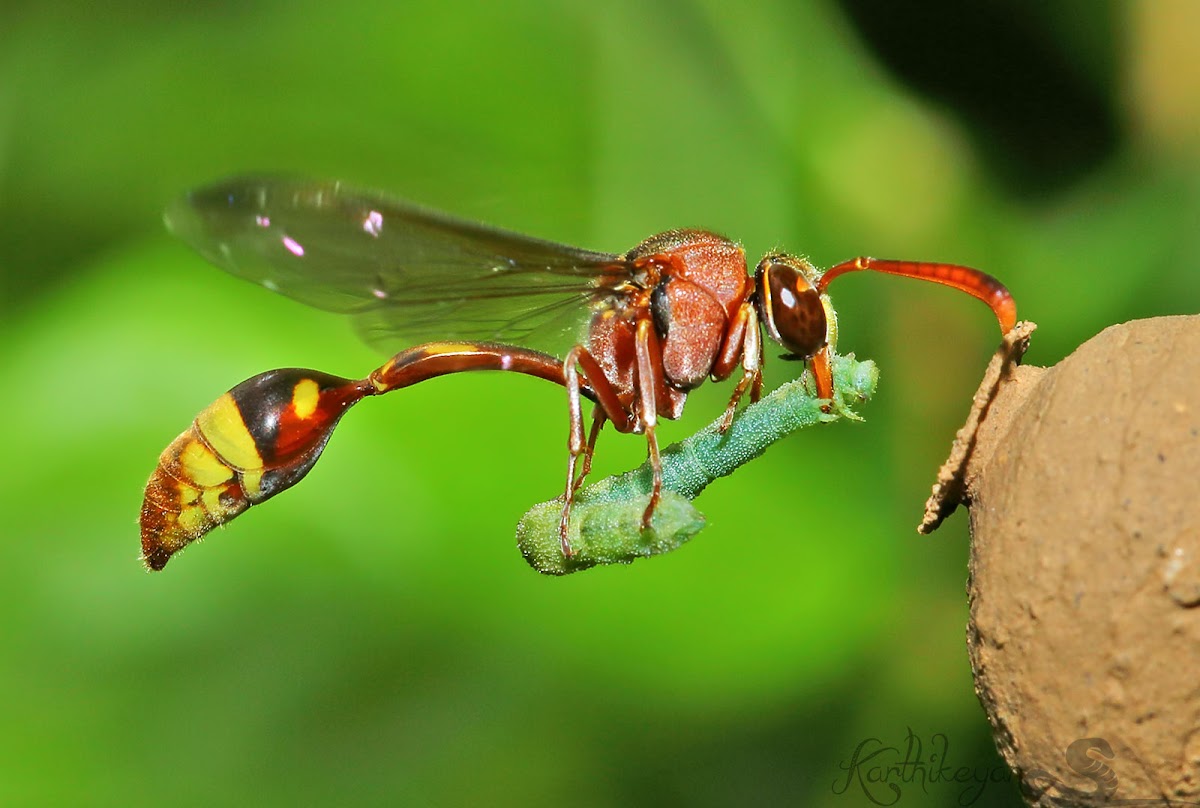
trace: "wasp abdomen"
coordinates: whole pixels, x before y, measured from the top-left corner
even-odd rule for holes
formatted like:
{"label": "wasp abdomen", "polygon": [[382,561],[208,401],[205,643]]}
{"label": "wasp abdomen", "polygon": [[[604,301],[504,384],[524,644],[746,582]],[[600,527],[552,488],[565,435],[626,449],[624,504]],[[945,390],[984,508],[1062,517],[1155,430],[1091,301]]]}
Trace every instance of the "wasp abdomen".
{"label": "wasp abdomen", "polygon": [[174,553],[256,504],[297,483],[312,468],[345,410],[373,391],[370,385],[311,370],[293,369],[272,370],[239,384],[200,413],[189,428],[166,448],[146,487],[140,522],[144,563],[152,570],[161,570]]}

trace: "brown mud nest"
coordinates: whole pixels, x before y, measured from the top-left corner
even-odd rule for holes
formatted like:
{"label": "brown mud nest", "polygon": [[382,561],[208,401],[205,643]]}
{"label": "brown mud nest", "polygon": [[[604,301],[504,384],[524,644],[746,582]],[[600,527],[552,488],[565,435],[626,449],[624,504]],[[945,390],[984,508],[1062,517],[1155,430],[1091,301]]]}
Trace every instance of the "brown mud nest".
{"label": "brown mud nest", "polygon": [[1138,321],[1108,328],[1051,369],[1015,365],[1034,326],[1021,323],[996,357],[935,489],[921,532],[932,530],[961,500],[969,505],[971,534],[969,650],[977,692],[992,724],[999,751],[1017,774],[1027,800],[1034,806],[1128,804],[1200,804],[1200,315]]}

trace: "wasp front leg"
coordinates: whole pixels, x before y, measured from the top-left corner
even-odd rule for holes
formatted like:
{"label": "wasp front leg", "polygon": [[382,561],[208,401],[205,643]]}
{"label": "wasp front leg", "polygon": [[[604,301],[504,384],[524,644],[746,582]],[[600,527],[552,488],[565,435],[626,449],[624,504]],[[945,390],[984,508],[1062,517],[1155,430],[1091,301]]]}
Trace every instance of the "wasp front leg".
{"label": "wasp front leg", "polygon": [[723,434],[731,425],[741,399],[749,388],[752,403],[758,401],[761,394],[762,376],[761,334],[759,329],[757,313],[753,304],[745,303],[739,309],[728,329],[724,344],[712,371],[712,378],[717,381],[727,379],[737,365],[740,357],[743,374],[737,383],[717,428]]}
{"label": "wasp front leg", "polygon": [[809,360],[818,398],[830,400],[830,404],[822,405],[822,411],[828,413],[832,410],[834,403],[834,390],[832,372],[829,356],[829,346],[824,346]]}

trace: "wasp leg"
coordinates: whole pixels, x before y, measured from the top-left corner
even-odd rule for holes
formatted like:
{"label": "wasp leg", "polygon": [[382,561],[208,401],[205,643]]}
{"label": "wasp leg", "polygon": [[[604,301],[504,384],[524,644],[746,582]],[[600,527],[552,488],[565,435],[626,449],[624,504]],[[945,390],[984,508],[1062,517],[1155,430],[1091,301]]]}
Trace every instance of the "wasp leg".
{"label": "wasp leg", "polygon": [[[471,370],[505,370],[540,377],[562,385],[567,389],[570,412],[569,460],[560,535],[564,557],[571,557],[568,535],[569,516],[574,494],[583,475],[577,475],[579,459],[584,457],[584,475],[590,465],[592,451],[600,428],[605,420],[610,420],[619,431],[632,432],[637,422],[622,403],[597,360],[582,346],[573,347],[564,362],[545,354],[514,347],[487,343],[427,343],[402,352],[372,374],[368,379],[376,392],[382,393],[412,385],[433,377]],[[585,397],[595,401],[598,409],[593,421],[593,433],[588,442],[584,441],[581,401]]]}
{"label": "wasp leg", "polygon": [[718,432],[723,433],[730,427],[741,399],[749,387],[752,401],[757,401],[761,393],[762,381],[761,335],[758,325],[757,314],[753,305],[746,303],[741,306],[729,330],[725,346],[713,370],[713,377],[719,381],[731,374],[740,354],[743,373],[735,387],[725,411],[718,425]]}
{"label": "wasp leg", "polygon": [[568,446],[569,456],[562,514],[560,520],[560,541],[564,559],[572,556],[568,533],[570,513],[577,485],[577,469],[580,457],[584,457],[585,472],[590,467],[591,455],[588,446],[594,446],[594,439],[585,444],[581,406],[582,380],[586,382],[603,416],[594,416],[593,433],[597,435],[604,419],[610,420],[619,432],[632,432],[636,424],[634,417],[626,410],[597,360],[582,346],[578,345],[571,349],[561,367],[568,396],[570,427]]}
{"label": "wasp leg", "polygon": [[602,407],[597,405],[593,411],[593,420],[583,457],[582,468],[575,480],[574,488],[577,492],[590,472],[598,436],[607,418]]}
{"label": "wasp leg", "polygon": [[829,348],[825,345],[810,360],[810,365],[816,388],[817,397],[821,399],[828,399],[830,403],[821,406],[822,412],[829,413],[833,407],[834,392],[831,367],[829,357]]}
{"label": "wasp leg", "polygon": [[643,514],[641,527],[644,532],[650,528],[653,515],[661,498],[662,484],[662,462],[656,435],[657,413],[657,390],[665,381],[661,363],[661,353],[652,319],[646,315],[638,320],[636,331],[637,384],[639,397],[640,418],[647,440],[649,461],[653,475],[653,483],[649,502]]}

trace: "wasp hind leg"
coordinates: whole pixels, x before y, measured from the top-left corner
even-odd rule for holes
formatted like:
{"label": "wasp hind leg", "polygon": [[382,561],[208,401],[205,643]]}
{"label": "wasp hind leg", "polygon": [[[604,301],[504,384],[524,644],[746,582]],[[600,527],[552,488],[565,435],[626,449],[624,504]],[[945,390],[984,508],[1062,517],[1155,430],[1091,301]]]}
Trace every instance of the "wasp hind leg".
{"label": "wasp hind leg", "polygon": [[[575,346],[568,354],[563,364],[563,371],[568,397],[570,424],[568,447],[569,456],[559,531],[563,557],[569,559],[573,555],[569,539],[570,514],[576,493],[590,469],[594,447],[600,430],[606,420],[612,421],[617,431],[631,432],[636,423],[632,415],[623,407],[615,390],[605,376],[597,360],[582,346]],[[582,410],[582,391],[585,381],[597,401],[590,435],[585,443]]]}

